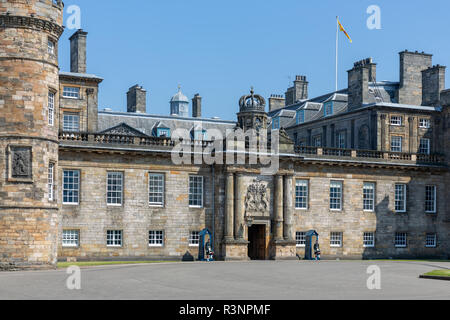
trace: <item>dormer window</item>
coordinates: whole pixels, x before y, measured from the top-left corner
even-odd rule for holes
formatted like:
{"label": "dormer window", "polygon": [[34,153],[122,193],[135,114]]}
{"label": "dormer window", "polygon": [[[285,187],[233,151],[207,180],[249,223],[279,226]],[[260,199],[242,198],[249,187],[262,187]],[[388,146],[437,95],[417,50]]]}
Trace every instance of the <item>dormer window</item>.
{"label": "dormer window", "polygon": [[297,124],[303,124],[305,121],[305,111],[303,110],[299,110],[297,113]]}
{"label": "dormer window", "polygon": [[274,117],[272,124],[272,129],[275,130],[279,130],[280,128],[280,121],[279,117],[275,118]]}
{"label": "dormer window", "polygon": [[171,138],[170,137],[170,129],[168,128],[158,128],[157,131],[157,137]]}
{"label": "dormer window", "polygon": [[328,102],[324,104],[324,115],[325,117],[333,115],[333,108],[334,110],[333,102]]}
{"label": "dormer window", "polygon": [[207,134],[206,130],[198,130],[194,132],[194,140],[205,141],[207,138]]}
{"label": "dormer window", "polygon": [[392,116],[391,119],[390,124],[393,126],[402,126],[403,124],[403,117],[399,116]]}

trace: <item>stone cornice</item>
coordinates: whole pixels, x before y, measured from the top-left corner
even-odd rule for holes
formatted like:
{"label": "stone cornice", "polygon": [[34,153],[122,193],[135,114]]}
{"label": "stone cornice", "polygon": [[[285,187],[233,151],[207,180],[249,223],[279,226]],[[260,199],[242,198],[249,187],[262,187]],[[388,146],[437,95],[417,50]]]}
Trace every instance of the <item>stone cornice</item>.
{"label": "stone cornice", "polygon": [[53,34],[59,39],[63,32],[64,28],[56,23],[46,20],[38,18],[32,17],[22,16],[0,15],[0,28],[24,28],[47,32]]}

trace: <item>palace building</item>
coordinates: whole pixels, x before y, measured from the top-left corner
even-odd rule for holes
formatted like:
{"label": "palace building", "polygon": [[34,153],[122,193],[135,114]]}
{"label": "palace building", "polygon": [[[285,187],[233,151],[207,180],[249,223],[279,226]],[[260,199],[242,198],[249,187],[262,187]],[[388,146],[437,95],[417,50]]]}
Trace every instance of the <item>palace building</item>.
{"label": "palace building", "polygon": [[[190,100],[179,89],[170,100],[168,115],[153,115],[147,105],[147,91],[138,84],[128,89],[126,113],[99,108],[98,95],[103,78],[87,72],[87,32],[78,29],[71,37],[70,72],[58,70],[58,41],[63,32],[62,22],[63,4],[61,0],[3,0],[0,6],[0,269],[51,267],[59,260],[189,260],[198,255],[199,232],[207,228],[213,233],[215,255],[222,260],[243,260],[296,259],[305,255],[306,233],[313,229],[319,234],[323,257],[328,259],[417,258],[448,258],[450,251],[450,194],[446,188],[450,181],[450,90],[445,90],[445,67],[432,64],[432,54],[404,51],[400,53],[400,82],[377,81],[375,64],[372,59],[359,60],[348,73],[348,89],[309,98],[307,77],[299,75],[284,95],[271,95],[267,111],[265,99],[252,90],[235,105],[237,117],[228,121],[202,117],[202,97],[198,94]],[[262,154],[250,141],[216,144],[217,136],[226,138],[240,130],[256,132],[259,147],[279,136],[278,171],[269,176],[264,172],[265,165],[248,162],[253,154]],[[199,162],[176,164],[173,157],[180,142],[191,159],[202,153],[241,155],[245,161],[232,164]],[[189,134],[181,141],[175,134],[181,129]],[[269,141],[264,141],[262,132],[269,133]]]}

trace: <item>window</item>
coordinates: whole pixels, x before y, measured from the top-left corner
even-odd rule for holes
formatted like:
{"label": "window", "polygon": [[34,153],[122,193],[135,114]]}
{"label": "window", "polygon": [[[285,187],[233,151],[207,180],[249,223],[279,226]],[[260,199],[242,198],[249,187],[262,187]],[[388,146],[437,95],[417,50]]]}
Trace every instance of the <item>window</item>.
{"label": "window", "polygon": [[170,133],[170,129],[168,128],[158,128],[157,131],[157,137],[165,137],[170,138],[171,134]]}
{"label": "window", "polygon": [[421,140],[420,138],[419,154],[423,154],[428,155],[431,153],[431,148],[430,139],[422,138]]}
{"label": "window", "polygon": [[48,54],[53,55],[55,55],[55,42],[54,42],[50,40],[48,40]]}
{"label": "window", "polygon": [[338,181],[332,181],[330,185],[330,209],[333,210],[338,211],[342,210],[342,186],[343,186],[342,182]]}
{"label": "window", "polygon": [[123,234],[121,230],[108,230],[107,233],[107,246],[112,247],[121,247],[122,245],[122,236]]}
{"label": "window", "polygon": [[296,232],[296,246],[299,247],[305,247],[306,245],[306,232]]}
{"label": "window", "polygon": [[400,248],[406,248],[407,246],[407,233],[396,233],[395,238],[395,247]]}
{"label": "window", "polygon": [[406,185],[404,184],[396,184],[395,187],[395,211],[398,212],[406,212]]}
{"label": "window", "polygon": [[190,176],[189,179],[189,206],[194,207],[203,207],[203,177],[199,176]]}
{"label": "window", "polygon": [[79,205],[79,197],[80,175],[80,171],[76,170],[63,170],[63,204]]}
{"label": "window", "polygon": [[375,183],[370,183],[366,182],[368,183],[364,183],[363,190],[363,210],[366,211],[373,212],[375,209]]}
{"label": "window", "polygon": [[318,148],[322,147],[322,136],[321,135],[313,137],[313,145],[314,147],[318,147]]}
{"label": "window", "polygon": [[64,113],[63,118],[63,130],[67,132],[79,132],[80,130],[80,118],[78,113]]}
{"label": "window", "polygon": [[436,248],[437,246],[437,235],[433,233],[430,233],[426,235],[426,247],[429,248]]}
{"label": "window", "polygon": [[375,247],[375,234],[372,232],[365,232],[363,237],[364,245],[365,248],[374,247]]}
{"label": "window", "polygon": [[154,174],[150,173],[149,176],[149,204],[152,206],[164,206],[164,200],[165,182],[165,178],[163,174]]}
{"label": "window", "polygon": [[296,209],[308,209],[309,188],[309,181],[305,180],[297,180],[296,182],[295,205]]}
{"label": "window", "polygon": [[194,140],[200,141],[204,141],[207,140],[207,131],[205,130],[198,130],[194,132]]}
{"label": "window", "polygon": [[391,122],[390,120],[391,125],[396,126],[402,126],[403,122],[403,117],[399,116],[391,116]]}
{"label": "window", "polygon": [[49,201],[53,201],[54,199],[54,163],[49,163],[48,172],[48,199]]}
{"label": "window", "polygon": [[305,121],[305,112],[304,110],[300,110],[298,111],[297,112],[297,124],[303,124]]}
{"label": "window", "polygon": [[402,147],[403,138],[400,136],[392,136],[391,141],[391,152],[402,152],[403,148]]}
{"label": "window", "polygon": [[78,247],[79,245],[79,231],[77,230],[63,230],[62,239],[62,243],[63,247]]}
{"label": "window", "polygon": [[149,246],[152,247],[161,247],[163,246],[164,232],[162,231],[149,231]]}
{"label": "window", "polygon": [[189,246],[199,246],[199,238],[200,240],[199,232],[197,231],[193,231],[190,233],[189,242]]}
{"label": "window", "polygon": [[49,92],[48,95],[48,124],[49,126],[53,126],[54,124],[54,102],[55,94],[51,92]]}
{"label": "window", "polygon": [[427,129],[431,128],[431,123],[430,119],[425,119],[421,118],[423,119],[419,119],[419,128],[422,128]]}
{"label": "window", "polygon": [[333,247],[342,247],[343,239],[343,233],[341,232],[332,232],[330,238],[330,246]]}
{"label": "window", "polygon": [[63,90],[63,98],[67,98],[78,99],[80,98],[80,88],[78,87],[64,87]]}
{"label": "window", "polygon": [[123,195],[123,173],[121,172],[108,172],[107,175],[107,204],[109,205],[116,206],[120,206],[122,205]]}
{"label": "window", "polygon": [[336,144],[337,148],[341,149],[345,149],[346,147],[346,132],[344,131],[340,131],[342,132],[338,132],[336,136]]}
{"label": "window", "polygon": [[333,102],[328,102],[324,104],[324,115],[325,117],[333,115]]}
{"label": "window", "polygon": [[426,186],[425,203],[425,209],[426,213],[436,213],[436,198],[437,190],[436,186]]}
{"label": "window", "polygon": [[280,120],[278,117],[273,119],[272,128],[273,130],[277,130],[280,129]]}

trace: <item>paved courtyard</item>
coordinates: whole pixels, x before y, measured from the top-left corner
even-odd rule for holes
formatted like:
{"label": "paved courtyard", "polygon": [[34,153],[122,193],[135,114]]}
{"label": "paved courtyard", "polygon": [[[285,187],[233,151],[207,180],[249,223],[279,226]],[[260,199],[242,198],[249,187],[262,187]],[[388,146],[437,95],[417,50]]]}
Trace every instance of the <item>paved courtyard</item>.
{"label": "paved courtyard", "polygon": [[[202,263],[175,263],[95,267],[81,269],[81,290],[68,290],[66,286],[67,275],[65,270],[52,271],[8,272],[0,273],[0,299],[180,299],[184,300],[211,299],[237,300],[244,299],[273,299],[277,300],[306,299],[450,299],[450,282],[418,279],[418,275],[437,269],[450,268],[450,263],[446,262],[334,261],[324,261],[319,263],[294,261],[284,262],[270,262]],[[377,265],[381,270],[381,290],[368,290],[367,285],[367,268],[372,265]]]}

